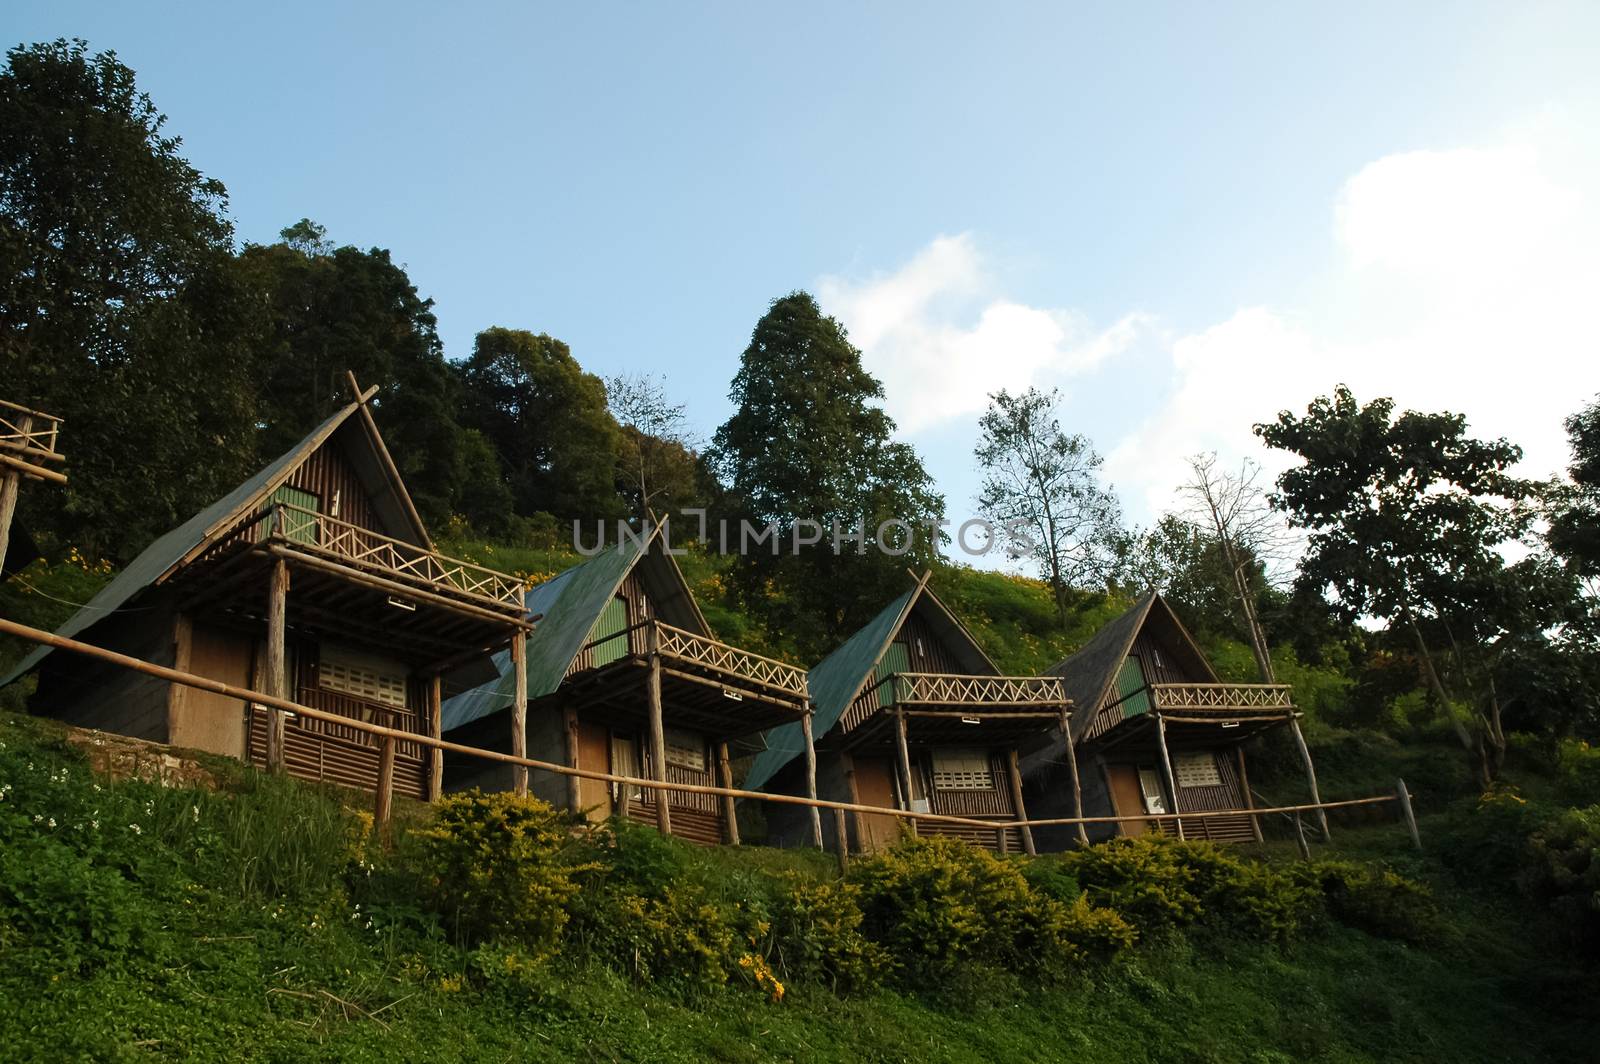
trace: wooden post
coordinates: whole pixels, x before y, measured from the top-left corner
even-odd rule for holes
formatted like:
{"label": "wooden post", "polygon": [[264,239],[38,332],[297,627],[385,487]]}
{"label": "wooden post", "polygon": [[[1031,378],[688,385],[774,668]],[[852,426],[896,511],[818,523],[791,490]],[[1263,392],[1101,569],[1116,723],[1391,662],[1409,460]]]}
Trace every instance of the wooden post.
{"label": "wooden post", "polygon": [[[647,625],[648,641],[648,704],[652,769],[651,778],[659,782],[666,781],[666,759],[661,684],[661,663],[659,651],[659,630],[654,622]],[[659,789],[654,795],[657,807],[657,827],[662,834],[671,834],[671,823],[669,805],[669,792]]]}
{"label": "wooden post", "polygon": [[[1066,749],[1073,790],[1073,801],[1074,817],[1083,818],[1082,793],[1080,775],[1075,750],[1075,740],[1070,727],[1070,711],[1063,709],[1060,716],[1060,725],[1066,744]],[[1080,847],[1087,847],[1089,843],[1086,827],[1080,820],[1076,827]]]}
{"label": "wooden post", "polygon": [[1175,777],[1166,740],[1165,719],[1160,715],[1156,714],[1158,745],[1162,760],[1162,765],[1171,800],[1178,838],[1181,840],[1185,838],[1184,830],[1181,818]]}
{"label": "wooden post", "polygon": [[1397,793],[1403,819],[1406,825],[1414,847],[1420,850],[1422,846],[1409,792],[1404,780],[1400,778],[1397,782]]}
{"label": "wooden post", "polygon": [[[1248,809],[1254,808],[1252,795],[1247,776],[1243,744],[1235,745],[1237,767],[1244,805]],[[1249,816],[1255,841],[1259,843],[1263,842],[1263,836],[1258,816],[1252,812]]]}
{"label": "wooden post", "polygon": [[848,834],[843,810],[835,808],[833,814],[838,867],[841,876],[845,875],[848,870],[849,855]]}
{"label": "wooden post", "polygon": [[[737,821],[735,800],[730,794],[721,798],[728,843],[735,846],[741,845]],[[719,742],[716,749],[720,784],[724,788],[733,789],[731,764],[727,742]]]}
{"label": "wooden post", "polygon": [[[9,467],[0,479],[0,564],[4,563],[9,541],[9,533],[20,492],[21,473]],[[17,423],[25,444],[32,424],[31,415],[24,414],[19,417]]]}
{"label": "wooden post", "polygon": [[392,735],[386,735],[381,738],[378,777],[375,800],[374,831],[381,840],[387,836],[392,809],[393,784],[396,742]]}
{"label": "wooden post", "polygon": [[[519,757],[526,757],[526,721],[528,692],[526,662],[526,635],[519,630],[514,633],[510,645],[510,655],[514,681],[514,694],[512,707],[511,732],[512,753]],[[519,797],[528,795],[529,775],[527,766],[515,765],[513,769],[513,790]]]}
{"label": "wooden post", "polygon": [[[853,755],[848,751],[842,751],[840,755],[842,759],[848,787],[849,800],[851,804],[859,806],[861,802]],[[865,852],[870,848],[869,843],[870,836],[864,814],[857,811],[851,814],[856,834],[856,844],[858,849]]]}
{"label": "wooden post", "polygon": [[[267,610],[266,694],[286,700],[286,599],[290,584],[290,573],[286,562],[280,558],[274,562],[270,577]],[[266,745],[266,759],[268,772],[279,773],[284,769],[285,714],[283,710],[275,708],[269,711]]]}
{"label": "wooden post", "polygon": [[1296,832],[1298,846],[1302,859],[1309,862],[1311,858],[1311,853],[1300,813],[1296,811],[1293,818]]}
{"label": "wooden post", "polygon": [[[809,702],[801,720],[802,732],[805,748],[807,798],[817,800],[816,770],[817,766],[812,720],[812,710]],[[813,847],[823,849],[820,810],[813,805],[809,810]]]}
{"label": "wooden post", "polygon": [[[1312,804],[1321,804],[1315,772],[1311,757],[1296,717],[1290,716],[1290,722],[1293,735],[1306,771]],[[1318,808],[1316,812],[1320,828],[1325,842],[1330,839],[1326,810]]]}
{"label": "wooden post", "polygon": [[[909,756],[906,721],[903,707],[896,710],[896,739],[903,798],[906,809],[910,810],[913,802],[912,779],[912,768]],[[918,832],[915,818],[902,821],[912,835],[916,836]]]}
{"label": "wooden post", "polygon": [[[570,706],[564,706],[562,711],[566,750],[567,767],[580,768],[579,727],[576,711]],[[581,810],[580,776],[567,776],[567,798],[569,811],[577,815]]]}
{"label": "wooden post", "polygon": [[[442,678],[437,672],[428,677],[427,688],[428,733],[431,738],[438,739],[442,738]],[[442,795],[443,771],[443,750],[436,747],[430,751],[428,797],[430,802],[437,802]]]}
{"label": "wooden post", "polygon": [[[1007,772],[1017,817],[1019,821],[1027,821],[1027,814],[1023,796],[1022,783],[1016,749],[1012,748],[1007,753]],[[1025,825],[1018,829],[1025,853],[1031,856],[1037,854],[1031,829]]]}

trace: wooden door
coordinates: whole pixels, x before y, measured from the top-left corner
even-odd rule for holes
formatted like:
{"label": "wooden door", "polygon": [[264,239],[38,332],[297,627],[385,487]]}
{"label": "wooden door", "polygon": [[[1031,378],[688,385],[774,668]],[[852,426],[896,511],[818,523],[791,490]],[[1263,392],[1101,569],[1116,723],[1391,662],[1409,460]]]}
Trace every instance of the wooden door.
{"label": "wooden door", "polygon": [[[885,808],[895,808],[894,789],[891,776],[892,764],[888,758],[858,756],[853,759],[857,792],[861,804]],[[879,815],[865,814],[860,818],[867,837],[860,842],[869,850],[878,850],[893,844],[901,837],[900,818]]]}
{"label": "wooden door", "polygon": [[[246,710],[242,701],[195,688],[185,688],[171,715],[168,740],[171,745],[239,758],[246,757],[245,732]],[[196,623],[190,633],[189,672],[243,688],[250,688],[253,647],[251,639]]]}
{"label": "wooden door", "polygon": [[[578,767],[591,770],[610,771],[609,756],[609,734],[604,725],[585,720],[580,717],[577,722]],[[605,819],[612,811],[608,784],[604,780],[579,779],[579,807],[588,811],[591,819]]]}
{"label": "wooden door", "polygon": [[[1124,816],[1143,815],[1146,811],[1137,768],[1129,764],[1107,764],[1105,769],[1114,808],[1115,815]],[[1136,821],[1118,824],[1121,834],[1131,836],[1143,834],[1148,830],[1150,822]]]}

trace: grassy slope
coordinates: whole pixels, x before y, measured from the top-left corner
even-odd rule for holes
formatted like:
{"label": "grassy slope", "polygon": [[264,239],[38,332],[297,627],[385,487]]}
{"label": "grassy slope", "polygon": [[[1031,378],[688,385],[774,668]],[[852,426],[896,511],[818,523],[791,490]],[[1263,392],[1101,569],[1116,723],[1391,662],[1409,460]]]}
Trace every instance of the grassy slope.
{"label": "grassy slope", "polygon": [[[493,982],[472,971],[470,958],[404,909],[352,905],[383,893],[348,866],[350,842],[334,794],[232,771],[235,793],[215,795],[93,780],[52,723],[0,717],[0,787],[11,786],[0,808],[0,839],[21,863],[0,868],[0,1037],[0,1059],[393,1060],[880,1061],[1533,1061],[1586,1059],[1598,1033],[1584,1023],[1593,986],[1552,962],[1537,919],[1445,886],[1440,893],[1459,940],[1436,950],[1417,949],[1330,924],[1286,948],[1208,933],[1142,947],[1109,965],[1087,968],[1071,986],[1028,991],[1001,975],[979,976],[927,999],[886,992],[848,1000],[799,985],[777,1006],[748,991],[726,990],[688,1000],[671,990],[640,988],[594,962],[560,960],[521,981]],[[695,874],[728,880],[781,867],[827,868],[800,855],[750,850],[703,851]],[[1401,861],[1412,874],[1439,879],[1428,858],[1408,856],[1392,827],[1344,834],[1343,844]]]}

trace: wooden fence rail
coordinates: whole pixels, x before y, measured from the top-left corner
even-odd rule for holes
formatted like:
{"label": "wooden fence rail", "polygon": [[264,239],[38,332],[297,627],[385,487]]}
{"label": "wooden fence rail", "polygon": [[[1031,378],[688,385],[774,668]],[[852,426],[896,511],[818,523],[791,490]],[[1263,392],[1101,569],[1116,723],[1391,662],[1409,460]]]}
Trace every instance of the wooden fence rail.
{"label": "wooden fence rail", "polygon": [[[203,690],[308,718],[339,724],[384,739],[383,749],[391,750],[400,741],[528,769],[646,789],[712,795],[847,812],[994,830],[1085,824],[1110,824],[1172,820],[1173,814],[1157,814],[1056,818],[1009,821],[986,820],[723,787],[630,777],[558,764],[463,744],[370,723],[154,663],[0,618],[0,634],[9,635],[107,662],[174,683]],[[1252,809],[1184,812],[1185,820],[1228,816],[1283,814],[1404,801],[1399,793],[1365,798]],[[377,811],[386,819],[393,798],[380,787],[375,797]]]}

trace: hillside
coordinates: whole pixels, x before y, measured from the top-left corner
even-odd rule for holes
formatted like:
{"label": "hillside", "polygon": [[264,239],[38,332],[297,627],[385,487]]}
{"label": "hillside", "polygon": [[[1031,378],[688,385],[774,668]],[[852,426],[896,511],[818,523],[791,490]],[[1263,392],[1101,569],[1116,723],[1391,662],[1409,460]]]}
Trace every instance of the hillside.
{"label": "hillside", "polygon": [[[1407,878],[1377,877],[1360,864],[1304,866],[1273,845],[1248,864],[1196,846],[1187,856],[1144,852],[1132,892],[1104,866],[904,854],[853,864],[849,883],[813,854],[758,850],[695,850],[641,829],[571,844],[511,811],[512,834],[538,843],[497,857],[532,878],[492,884],[541,883],[514,923],[478,925],[466,905],[444,916],[430,900],[454,831],[423,807],[404,806],[392,849],[374,844],[353,795],[263,778],[237,765],[210,762],[218,792],[97,778],[53,722],[4,716],[0,730],[0,1059],[258,1060],[1193,1061],[1548,1061],[1592,1058],[1594,973],[1576,970],[1551,920],[1490,890],[1466,890],[1431,851],[1413,856],[1393,825],[1340,829],[1339,852],[1384,862]],[[1050,911],[1065,922],[1049,940],[1008,928],[1006,913]],[[986,898],[974,914],[935,886],[953,867]],[[585,885],[577,896],[553,887],[556,864]],[[1455,812],[1424,817],[1425,838],[1439,839]],[[885,912],[885,903],[912,897],[928,904]],[[955,928],[963,918],[986,924],[965,938]],[[942,955],[929,943],[966,943]]]}

